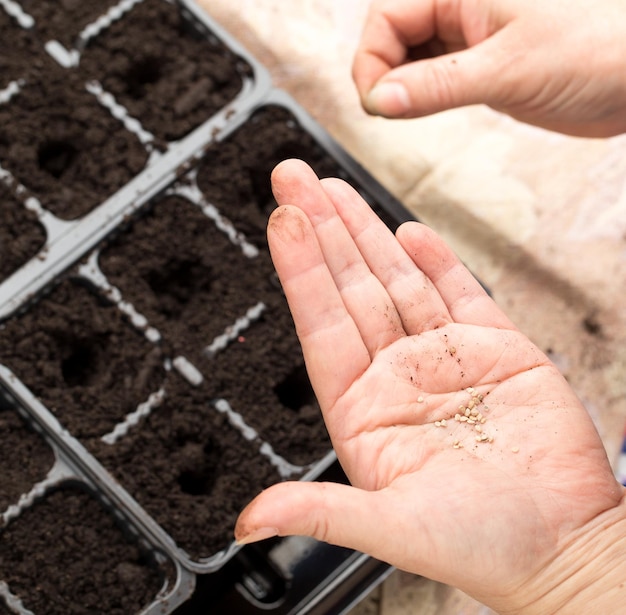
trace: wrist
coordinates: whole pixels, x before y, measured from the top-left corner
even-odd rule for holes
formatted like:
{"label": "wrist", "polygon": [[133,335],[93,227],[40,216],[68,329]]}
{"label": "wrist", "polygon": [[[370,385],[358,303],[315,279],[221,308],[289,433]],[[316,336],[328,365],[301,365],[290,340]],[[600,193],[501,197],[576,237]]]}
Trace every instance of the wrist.
{"label": "wrist", "polygon": [[546,563],[538,574],[515,594],[519,597],[512,608],[510,599],[505,602],[510,606],[498,610],[498,605],[493,606],[503,615],[579,615],[583,613],[615,613],[626,612],[626,500],[623,496],[618,505],[602,513],[568,538],[557,556]]}

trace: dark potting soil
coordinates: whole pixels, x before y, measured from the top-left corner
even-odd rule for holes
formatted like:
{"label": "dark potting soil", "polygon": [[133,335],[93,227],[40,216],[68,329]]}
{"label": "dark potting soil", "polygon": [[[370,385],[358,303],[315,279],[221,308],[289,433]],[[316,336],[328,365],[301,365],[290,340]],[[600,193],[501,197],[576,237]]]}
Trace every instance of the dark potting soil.
{"label": "dark potting soil", "polygon": [[5,185],[0,183],[0,219],[2,223],[0,227],[0,283],[37,254],[44,245],[46,240],[46,233],[44,228],[38,221],[36,214],[26,209],[23,204],[16,199]]}
{"label": "dark potting soil", "polygon": [[48,494],[0,530],[0,578],[6,582],[11,592],[20,598],[26,608],[34,612],[49,615],[91,615],[96,612],[110,615],[131,615],[153,602],[164,583],[164,575],[136,545],[129,541],[112,516],[89,494],[77,488],[66,487]]}
{"label": "dark potting soil", "polygon": [[290,111],[284,107],[272,105],[257,110],[246,123],[222,140],[208,147],[199,166],[197,181],[208,201],[212,203],[255,245],[266,246],[266,222],[276,203],[272,195],[270,179],[272,169],[282,160],[295,157],[305,160],[320,177],[338,176],[341,172],[336,162],[320,147],[312,136],[304,130]]}
{"label": "dark potting soil", "polygon": [[277,470],[259,451],[260,441],[249,441],[229,423],[228,417],[214,409],[207,390],[203,386],[193,387],[173,372],[165,388],[165,399],[140,426],[131,430],[128,435],[112,446],[99,441],[90,442],[89,447],[113,475],[192,558],[210,557],[233,542],[233,527],[238,513],[260,490],[281,480]]}
{"label": "dark potting soil", "polygon": [[163,0],[144,0],[116,22],[91,40],[82,54],[79,69],[86,79],[96,79],[127,109],[131,116],[140,121],[143,127],[161,139],[171,141],[180,139],[234,99],[241,90],[244,76],[250,74],[250,67],[215,38],[199,33],[183,15],[179,7]]}
{"label": "dark potting soil", "polygon": [[45,53],[42,46],[35,40],[31,34],[23,28],[1,8],[0,10],[0,90],[4,89],[13,81],[30,78],[33,70],[40,69],[45,57]]}
{"label": "dark potting soil", "polygon": [[45,41],[56,40],[68,49],[75,46],[82,30],[88,25],[94,22],[112,6],[119,3],[119,0],[20,0],[20,4],[26,13],[33,17],[35,21],[35,32]]}
{"label": "dark potting soil", "polygon": [[0,105],[0,164],[31,192],[43,206],[62,219],[75,219],[87,213],[118,190],[142,170],[147,160],[147,153],[137,137],[129,131],[86,91],[84,83],[76,74],[60,68],[50,60],[48,68],[36,81],[27,83],[6,105]]}
{"label": "dark potting soil", "polygon": [[[100,255],[100,266],[111,283],[121,290],[123,296],[159,330],[176,355],[184,355],[205,375],[207,391],[211,398],[225,398],[247,423],[281,455],[295,465],[305,465],[317,461],[332,449],[321,415],[305,371],[302,354],[285,298],[276,279],[269,254],[264,244],[256,257],[245,256],[241,248],[233,244],[197,206],[179,197],[169,197],[157,203],[150,213],[138,219],[130,230],[116,238]],[[222,350],[206,353],[216,337],[222,335],[251,308],[262,303],[263,311]]]}
{"label": "dark potting soil", "polygon": [[150,325],[158,329],[170,345],[174,354],[183,354],[194,363],[201,363],[204,349],[229,326],[264,296],[278,292],[269,279],[272,270],[268,261],[259,269],[256,265],[257,259],[247,258],[228,238],[199,207],[181,197],[166,197],[157,203],[151,211],[137,220],[131,228],[111,241],[110,245],[102,250],[99,259],[100,267],[111,283],[121,290],[123,297],[148,319]]}
{"label": "dark potting soil", "polygon": [[10,319],[0,329],[0,362],[6,366],[29,388],[75,437],[79,438],[100,437],[111,431],[115,425],[161,387],[165,376],[161,350],[128,324],[117,307],[100,299],[85,286],[67,279],[21,316]]}
{"label": "dark potting soil", "polygon": [[5,406],[4,402],[0,401],[0,512],[5,511],[11,504],[17,504],[20,496],[29,492],[34,484],[44,479],[53,465],[55,460],[53,451],[45,441],[42,436],[33,431],[21,417],[12,409]]}

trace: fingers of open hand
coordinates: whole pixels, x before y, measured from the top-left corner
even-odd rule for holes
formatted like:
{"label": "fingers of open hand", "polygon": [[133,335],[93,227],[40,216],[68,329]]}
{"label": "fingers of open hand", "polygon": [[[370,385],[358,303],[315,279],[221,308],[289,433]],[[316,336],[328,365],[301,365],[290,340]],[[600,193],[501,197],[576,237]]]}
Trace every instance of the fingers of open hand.
{"label": "fingers of open hand", "polygon": [[363,200],[353,188],[343,181],[335,179],[324,179],[322,186],[354,242],[369,270],[382,283],[392,300],[401,319],[404,330],[410,335],[437,328],[451,321],[449,312],[437,289],[396,239],[392,232]]}
{"label": "fingers of open hand", "polygon": [[[273,185],[278,204],[293,203],[304,212],[312,224],[322,257],[340,295],[340,299],[360,332],[370,356],[405,335],[401,320],[383,284],[371,271],[345,225],[313,171],[301,161],[291,160],[278,165],[273,174]],[[324,308],[313,306],[314,302],[322,303],[324,299],[314,287],[309,290],[310,302],[308,309],[315,312]],[[381,257],[388,248],[381,245]],[[392,235],[387,239],[392,243],[396,243]],[[360,206],[356,199],[353,205]]]}
{"label": "fingers of open hand", "polygon": [[282,206],[273,212],[268,225],[268,241],[273,261],[283,287],[298,333],[311,382],[323,410],[332,406],[351,384],[370,365],[370,358],[357,327],[348,313],[330,272],[327,267],[312,227],[306,216],[298,207]]}
{"label": "fingers of open hand", "polygon": [[508,329],[516,329],[513,324],[488,295],[482,286],[447,245],[433,230],[422,224],[415,222],[409,222],[400,226],[396,234],[399,242],[418,268],[430,279],[454,321],[460,323]]}

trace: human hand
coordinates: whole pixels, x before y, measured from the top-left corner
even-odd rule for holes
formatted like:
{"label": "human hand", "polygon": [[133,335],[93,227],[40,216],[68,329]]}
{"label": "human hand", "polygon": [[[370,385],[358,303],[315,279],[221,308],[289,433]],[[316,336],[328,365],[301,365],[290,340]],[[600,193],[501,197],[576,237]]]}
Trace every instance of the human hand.
{"label": "human hand", "polygon": [[601,137],[618,134],[626,130],[626,116],[623,112],[626,98],[626,5],[619,0],[486,0],[411,0],[373,0],[353,65],[353,77],[365,109],[374,114],[390,117],[419,117],[460,106],[483,103],[525,122],[571,135]]}
{"label": "human hand", "polygon": [[[274,535],[306,535],[364,552],[406,570],[457,586],[493,608],[530,605],[539,595],[548,594],[544,582],[560,582],[568,575],[571,553],[581,562],[580,550],[592,534],[615,537],[606,527],[619,527],[623,519],[622,490],[613,477],[601,441],[586,411],[555,367],[509,320],[437,235],[416,221],[401,225],[395,237],[353,189],[338,179],[319,180],[301,161],[286,161],[273,172],[273,187],[279,206],[270,218],[268,234],[273,260],[291,308],[310,377],[338,457],[353,486],[315,482],[288,482],[275,485],[260,494],[240,515],[235,534],[242,544]],[[472,400],[484,420],[458,421]],[[534,613],[552,613],[542,601]]]}

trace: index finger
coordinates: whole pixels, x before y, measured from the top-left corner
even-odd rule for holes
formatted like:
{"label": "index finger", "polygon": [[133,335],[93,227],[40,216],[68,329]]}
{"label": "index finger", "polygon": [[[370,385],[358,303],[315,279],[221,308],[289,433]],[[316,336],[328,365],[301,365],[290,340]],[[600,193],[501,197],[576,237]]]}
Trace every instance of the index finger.
{"label": "index finger", "polygon": [[283,205],[274,210],[269,219],[267,233],[271,255],[290,308],[302,348],[309,378],[326,420],[329,411],[350,386],[370,366],[370,356],[357,327],[347,310],[333,276],[329,270],[312,226],[305,213],[296,206]]}

